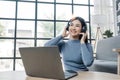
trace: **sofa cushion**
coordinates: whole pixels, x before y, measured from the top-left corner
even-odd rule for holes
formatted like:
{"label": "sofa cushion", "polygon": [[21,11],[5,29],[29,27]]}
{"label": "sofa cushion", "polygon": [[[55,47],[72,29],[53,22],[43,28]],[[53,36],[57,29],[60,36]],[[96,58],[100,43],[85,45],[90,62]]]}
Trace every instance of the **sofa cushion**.
{"label": "sofa cushion", "polygon": [[94,60],[94,62],[92,66],[88,68],[90,69],[88,70],[95,71],[106,72],[113,73],[117,74],[117,62],[116,61],[112,61],[100,60]]}

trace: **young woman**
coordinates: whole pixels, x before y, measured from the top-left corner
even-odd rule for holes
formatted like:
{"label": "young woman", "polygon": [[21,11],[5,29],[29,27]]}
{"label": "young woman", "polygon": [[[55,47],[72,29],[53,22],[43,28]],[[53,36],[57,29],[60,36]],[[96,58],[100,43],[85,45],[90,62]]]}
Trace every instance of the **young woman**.
{"label": "young woman", "polygon": [[[92,47],[90,43],[88,43],[87,35],[86,30],[87,32],[87,26],[84,19],[80,17],[75,17],[71,19],[68,22],[67,26],[64,30],[62,34],[62,35],[56,37],[52,39],[46,43],[45,42],[45,46],[55,46],[55,45],[59,47],[59,50],[62,55],[62,57],[64,65],[65,70],[70,70],[77,71],[79,70],[84,71],[88,71],[88,68],[87,67],[92,65],[94,59],[93,56],[93,52]],[[65,42],[63,39],[65,39],[63,38],[68,36],[69,34],[69,40]]]}

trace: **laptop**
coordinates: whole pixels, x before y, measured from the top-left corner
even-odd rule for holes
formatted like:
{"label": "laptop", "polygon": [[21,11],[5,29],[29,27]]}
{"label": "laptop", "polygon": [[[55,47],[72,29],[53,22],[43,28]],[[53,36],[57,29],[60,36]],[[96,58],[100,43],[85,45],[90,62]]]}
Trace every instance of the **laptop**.
{"label": "laptop", "polygon": [[23,47],[19,48],[20,53],[22,60],[25,70],[25,71],[28,76],[37,77],[47,78],[54,79],[66,80],[73,77],[77,75],[77,72],[73,71],[64,71],[63,68],[60,54],[59,53],[58,47],[54,46],[55,47]]}

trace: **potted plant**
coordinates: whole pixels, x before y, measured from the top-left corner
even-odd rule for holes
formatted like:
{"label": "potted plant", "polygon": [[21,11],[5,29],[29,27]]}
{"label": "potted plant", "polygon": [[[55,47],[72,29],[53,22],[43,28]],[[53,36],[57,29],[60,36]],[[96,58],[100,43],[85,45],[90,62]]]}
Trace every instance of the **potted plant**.
{"label": "potted plant", "polygon": [[102,34],[104,35],[108,38],[113,36],[113,32],[110,31],[112,30],[107,30]]}

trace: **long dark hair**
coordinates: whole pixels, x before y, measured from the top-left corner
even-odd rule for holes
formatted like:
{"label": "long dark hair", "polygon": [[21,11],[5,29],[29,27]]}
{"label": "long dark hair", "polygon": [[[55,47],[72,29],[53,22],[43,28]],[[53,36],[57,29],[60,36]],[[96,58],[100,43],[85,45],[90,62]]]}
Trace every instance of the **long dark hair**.
{"label": "long dark hair", "polygon": [[[82,27],[81,32],[82,32],[86,33],[87,29],[87,25],[85,21],[82,17],[74,17],[68,21],[67,25],[66,30],[69,30],[70,23],[75,20],[79,20],[82,25]],[[86,36],[85,43],[88,43],[88,36]],[[81,34],[79,37],[80,41],[82,37],[82,36]]]}

